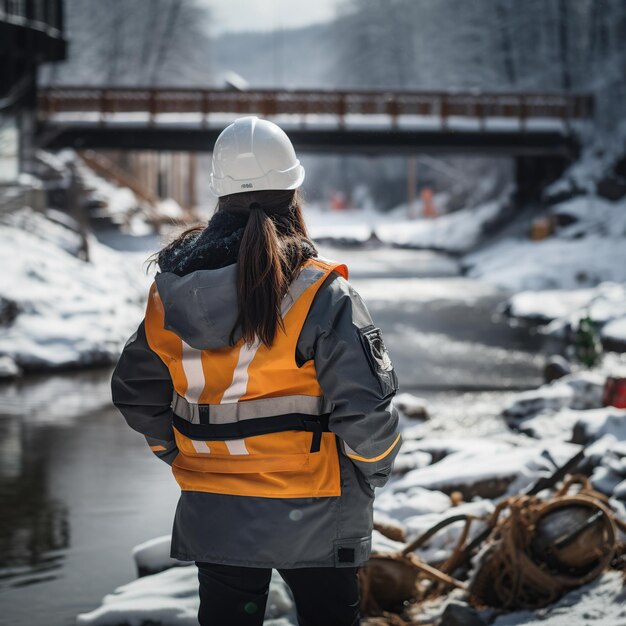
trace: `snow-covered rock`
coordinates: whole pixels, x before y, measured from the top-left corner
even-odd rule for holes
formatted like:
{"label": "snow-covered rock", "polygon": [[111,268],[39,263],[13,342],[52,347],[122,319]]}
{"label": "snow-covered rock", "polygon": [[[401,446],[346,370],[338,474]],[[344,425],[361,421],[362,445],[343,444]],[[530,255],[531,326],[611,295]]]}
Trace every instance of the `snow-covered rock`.
{"label": "snow-covered rock", "polygon": [[507,313],[516,318],[541,323],[547,323],[556,319],[568,317],[575,312],[587,307],[597,293],[597,289],[580,289],[576,290],[559,290],[523,291],[515,294],[508,301]]}
{"label": "snow-covered rock", "polygon": [[579,411],[602,407],[602,396],[605,377],[597,372],[580,372],[575,374],[571,374],[537,389],[517,393],[503,409],[502,415],[509,426],[536,438],[558,438],[562,440],[570,440],[575,426],[578,420]]}
{"label": "snow-covered rock", "polygon": [[602,329],[602,336],[606,343],[612,344],[616,347],[621,347],[619,348],[626,351],[626,316],[621,316],[607,323]]}
{"label": "snow-covered rock", "polygon": [[517,394],[503,412],[505,416],[513,418],[524,417],[548,410],[554,411],[566,407],[578,410],[601,407],[604,382],[604,378],[601,374],[596,372],[583,371],[575,374],[571,374],[556,381],[542,386],[535,390],[524,391]]}
{"label": "snow-covered rock", "polygon": [[529,291],[524,291],[512,296],[504,308],[511,317],[545,325],[540,329],[543,334],[564,337],[569,333],[572,328],[576,328],[581,318],[588,316],[597,324],[605,343],[611,343],[616,346],[622,345],[626,347],[626,284],[605,282],[594,288],[588,289]]}
{"label": "snow-covered rock", "polygon": [[[459,443],[459,450],[449,454],[439,461],[428,466],[412,470],[392,483],[390,489],[396,497],[402,497],[398,494],[418,488],[434,491],[438,490],[448,494],[458,490],[466,501],[478,496],[485,498],[494,498],[505,493],[512,481],[526,475],[531,479],[541,467],[547,468],[547,461],[541,459],[541,447],[534,446],[518,446],[502,441],[493,441],[473,440],[468,438]],[[573,454],[566,444],[556,444],[554,450],[554,455],[564,460]]]}
{"label": "snow-covered rock", "polygon": [[606,407],[604,408],[579,412],[579,417],[575,426],[575,431],[577,434],[577,439],[585,442],[598,440],[605,435],[612,435],[619,441],[626,441],[626,409],[620,409],[613,407]]}
{"label": "snow-covered rock", "polygon": [[4,355],[0,357],[0,379],[7,379],[14,378],[20,375],[21,371],[19,367],[15,361],[11,357]]}
{"label": "snow-covered rock", "polygon": [[189,565],[188,562],[176,560],[170,557],[171,535],[167,535],[151,539],[135,547],[132,551],[132,555],[135,561],[137,568],[140,577],[143,576],[157,573],[173,567]]}

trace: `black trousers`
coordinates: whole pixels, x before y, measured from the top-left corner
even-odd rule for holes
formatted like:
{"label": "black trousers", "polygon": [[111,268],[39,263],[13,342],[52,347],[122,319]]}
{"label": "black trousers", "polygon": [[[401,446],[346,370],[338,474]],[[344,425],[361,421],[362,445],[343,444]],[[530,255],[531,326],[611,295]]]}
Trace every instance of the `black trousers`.
{"label": "black trousers", "polygon": [[[263,624],[272,569],[235,566],[197,562],[200,587],[200,606],[198,616],[200,626],[259,626]],[[295,601],[299,626],[358,626],[360,622],[360,599],[357,572],[359,568],[310,567],[277,570],[291,590]]]}

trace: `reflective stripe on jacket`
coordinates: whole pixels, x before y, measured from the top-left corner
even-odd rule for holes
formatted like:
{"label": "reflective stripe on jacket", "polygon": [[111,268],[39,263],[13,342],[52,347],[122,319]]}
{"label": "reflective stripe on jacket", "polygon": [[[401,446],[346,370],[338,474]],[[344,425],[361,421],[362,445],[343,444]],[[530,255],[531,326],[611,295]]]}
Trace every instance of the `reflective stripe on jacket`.
{"label": "reflective stripe on jacket", "polygon": [[[198,346],[194,348],[170,328],[182,327],[187,321],[174,324],[168,305],[166,275],[158,275],[151,289],[144,322],[125,348],[112,379],[114,401],[132,427],[145,435],[154,453],[169,463],[182,490],[174,526],[171,555],[180,559],[266,567],[351,566],[366,563],[371,549],[373,485],[385,484],[401,443],[396,412],[390,404],[398,382],[381,337],[360,298],[349,285],[345,265],[320,259],[309,259],[283,300],[282,313],[285,329],[279,329],[271,348],[258,343],[248,346],[241,339],[234,345],[202,349],[190,333],[187,338]],[[147,397],[151,369],[158,391],[153,401]]]}

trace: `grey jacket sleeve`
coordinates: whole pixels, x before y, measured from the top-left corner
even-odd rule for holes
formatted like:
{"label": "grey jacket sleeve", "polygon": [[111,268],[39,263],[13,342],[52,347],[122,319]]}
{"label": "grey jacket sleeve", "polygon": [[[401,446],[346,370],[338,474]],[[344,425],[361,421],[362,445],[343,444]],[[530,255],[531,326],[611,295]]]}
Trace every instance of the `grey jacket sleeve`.
{"label": "grey jacket sleeve", "polygon": [[313,302],[297,344],[297,358],[300,363],[314,358],[316,373],[326,399],[332,403],[328,427],[340,438],[342,450],[353,462],[372,486],[382,486],[388,481],[393,462],[399,451],[402,441],[398,426],[398,414],[391,401],[398,388],[397,378],[379,330],[373,323],[365,305],[359,295],[344,278],[333,272],[320,288]]}
{"label": "grey jacket sleeve", "polygon": [[130,427],[144,435],[151,449],[157,457],[171,465],[178,452],[174,436],[172,421],[173,414],[171,406],[173,387],[169,371],[161,359],[150,347],[146,338],[143,320],[137,330],[128,340],[113,373],[111,381],[112,398],[113,402],[123,415]]}

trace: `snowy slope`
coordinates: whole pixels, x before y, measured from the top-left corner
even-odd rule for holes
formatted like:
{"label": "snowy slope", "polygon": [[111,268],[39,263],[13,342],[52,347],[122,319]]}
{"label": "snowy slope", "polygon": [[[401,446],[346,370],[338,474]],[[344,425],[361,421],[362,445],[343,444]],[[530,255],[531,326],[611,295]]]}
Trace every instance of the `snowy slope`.
{"label": "snowy slope", "polygon": [[[357,210],[325,211],[318,206],[306,207],[305,218],[312,237],[318,240],[359,243],[367,241],[371,237],[376,237],[385,244],[420,249],[432,249],[455,254],[464,253],[478,245],[488,228],[506,209],[506,195],[496,200],[432,218],[407,219],[407,205],[401,205],[386,213],[370,209]],[[436,206],[444,203],[445,198],[434,197]],[[418,214],[421,210],[421,202],[417,201],[414,209]]]}
{"label": "snowy slope", "polygon": [[142,279],[141,265],[146,255],[120,254],[101,244],[94,237],[89,238],[90,263],[75,256],[79,245],[78,236],[70,229],[52,221],[41,214],[26,208],[15,214],[5,216],[0,226],[0,264],[11,269],[0,284],[0,301],[3,310],[14,311],[0,326],[0,355],[6,355],[22,369],[44,369],[83,364],[108,364],[114,362],[123,344],[136,327],[142,316],[148,278]]}
{"label": "snowy slope", "polygon": [[558,216],[568,216],[576,222],[558,229],[556,236],[540,241],[532,241],[528,239],[508,239],[466,257],[465,262],[469,275],[515,291],[553,289],[572,289],[596,285],[604,281],[626,282],[626,200],[610,202],[594,196],[576,198],[554,206],[549,213]]}

